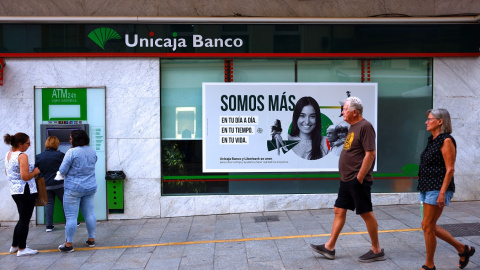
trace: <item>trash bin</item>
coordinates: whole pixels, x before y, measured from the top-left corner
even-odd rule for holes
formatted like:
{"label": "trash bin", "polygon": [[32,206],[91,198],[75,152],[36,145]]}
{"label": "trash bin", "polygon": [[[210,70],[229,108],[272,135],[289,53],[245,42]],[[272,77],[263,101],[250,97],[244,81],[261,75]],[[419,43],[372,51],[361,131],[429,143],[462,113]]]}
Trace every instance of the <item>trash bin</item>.
{"label": "trash bin", "polygon": [[124,200],[123,183],[126,177],[123,171],[107,171],[105,179],[106,179],[107,197],[107,202],[109,213],[124,213]]}

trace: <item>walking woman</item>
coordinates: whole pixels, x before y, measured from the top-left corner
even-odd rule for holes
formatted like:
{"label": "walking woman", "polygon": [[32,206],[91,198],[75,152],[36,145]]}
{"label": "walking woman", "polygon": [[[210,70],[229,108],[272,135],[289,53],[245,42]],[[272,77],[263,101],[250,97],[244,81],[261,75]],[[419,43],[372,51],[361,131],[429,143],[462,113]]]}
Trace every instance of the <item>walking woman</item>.
{"label": "walking woman", "polygon": [[475,248],[461,243],[457,240],[447,231],[436,224],[440,217],[445,206],[448,206],[455,190],[454,177],[453,178],[456,155],[456,144],[454,138],[450,135],[452,131],[452,127],[449,112],[445,109],[431,109],[426,112],[427,120],[426,119],[427,130],[432,134],[428,139],[428,143],[420,158],[418,192],[420,190],[419,199],[423,204],[423,215],[422,228],[424,232],[426,248],[426,261],[422,268],[424,270],[435,270],[434,259],[434,254],[436,249],[437,241],[436,237],[445,241],[454,247],[458,252],[460,258],[458,266],[461,269],[465,268],[469,262],[470,257],[475,253]]}
{"label": "walking woman", "polygon": [[96,219],[94,208],[94,199],[97,188],[95,173],[95,166],[97,157],[94,149],[89,146],[90,139],[84,130],[73,130],[70,135],[70,139],[72,146],[66,153],[62,163],[59,169],[60,174],[64,175],[64,190],[63,205],[66,219],[65,236],[65,243],[61,244],[58,249],[62,252],[74,252],[72,244],[77,224],[77,219],[79,206],[84,217],[88,233],[88,238],[86,243],[90,248],[95,246],[94,237],[95,239]]}
{"label": "walking woman", "polygon": [[17,256],[33,255],[39,251],[28,248],[26,242],[28,236],[30,220],[32,216],[34,208],[35,200],[37,196],[37,189],[34,177],[40,173],[40,170],[29,164],[27,154],[25,154],[30,145],[30,140],[28,135],[24,133],[16,133],[14,136],[7,134],[4,137],[4,142],[11,146],[11,150],[6,153],[5,160],[5,172],[10,183],[10,190],[12,197],[16,204],[19,216],[19,220],[16,225],[14,231],[12,244],[10,249],[10,253],[17,252]]}

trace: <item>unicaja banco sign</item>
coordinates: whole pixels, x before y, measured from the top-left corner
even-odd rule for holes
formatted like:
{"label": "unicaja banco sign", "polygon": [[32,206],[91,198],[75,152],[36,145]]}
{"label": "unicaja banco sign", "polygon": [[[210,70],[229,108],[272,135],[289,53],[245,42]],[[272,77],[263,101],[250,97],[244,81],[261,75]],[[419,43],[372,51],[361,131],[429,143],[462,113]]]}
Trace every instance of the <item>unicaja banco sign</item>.
{"label": "unicaja banco sign", "polygon": [[[125,34],[125,45],[129,47],[152,48],[171,48],[173,52],[178,48],[184,48],[188,47],[187,42],[187,38],[177,38],[177,33],[173,32],[172,37],[155,37],[155,32],[150,32],[148,37],[141,37],[137,34],[130,36],[129,34]],[[243,40],[239,38],[205,38],[201,35],[193,35],[191,44],[195,48],[221,48],[225,47],[230,48],[238,48],[243,46]],[[112,39],[121,39],[121,37],[114,29],[103,27],[94,30],[88,34],[88,37],[104,50],[105,50],[104,46],[106,42]]]}

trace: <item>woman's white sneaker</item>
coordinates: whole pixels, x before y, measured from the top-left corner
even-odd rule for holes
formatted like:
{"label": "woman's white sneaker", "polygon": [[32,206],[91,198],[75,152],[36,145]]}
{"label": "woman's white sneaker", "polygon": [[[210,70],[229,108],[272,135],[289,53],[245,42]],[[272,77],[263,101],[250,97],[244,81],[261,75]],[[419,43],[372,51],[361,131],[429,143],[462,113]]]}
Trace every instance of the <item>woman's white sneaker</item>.
{"label": "woman's white sneaker", "polygon": [[18,250],[17,255],[18,256],[22,256],[33,255],[38,253],[38,250],[33,250],[27,247],[23,250]]}
{"label": "woman's white sneaker", "polygon": [[[9,253],[13,253],[12,254],[17,252],[18,251],[18,247],[15,247],[11,246],[9,252]],[[29,248],[28,244],[27,246],[26,244],[26,248]]]}

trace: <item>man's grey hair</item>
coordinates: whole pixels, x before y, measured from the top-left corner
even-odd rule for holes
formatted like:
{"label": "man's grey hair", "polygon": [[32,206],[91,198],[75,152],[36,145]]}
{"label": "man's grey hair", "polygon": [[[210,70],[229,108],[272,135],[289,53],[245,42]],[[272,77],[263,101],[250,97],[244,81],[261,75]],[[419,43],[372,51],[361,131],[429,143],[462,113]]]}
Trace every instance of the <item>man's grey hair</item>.
{"label": "man's grey hair", "polygon": [[349,109],[350,111],[357,110],[358,114],[361,115],[363,114],[363,104],[361,100],[357,97],[352,97],[354,96],[350,97],[349,97],[344,100],[344,104],[349,104]]}

